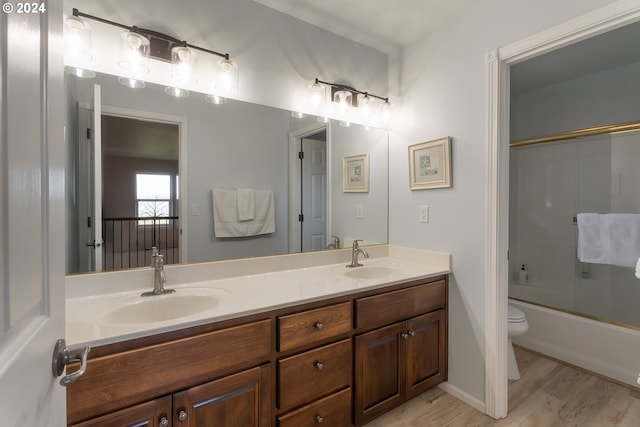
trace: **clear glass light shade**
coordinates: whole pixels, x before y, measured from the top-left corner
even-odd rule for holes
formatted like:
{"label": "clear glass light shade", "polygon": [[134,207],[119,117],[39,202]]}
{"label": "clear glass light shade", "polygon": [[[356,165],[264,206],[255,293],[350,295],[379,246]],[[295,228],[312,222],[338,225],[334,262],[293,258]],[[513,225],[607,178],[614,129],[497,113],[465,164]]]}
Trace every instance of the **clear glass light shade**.
{"label": "clear glass light shade", "polygon": [[217,66],[216,80],[215,87],[217,92],[228,94],[237,92],[238,88],[238,65],[232,61],[227,59],[218,61]]}
{"label": "clear glass light shade", "polygon": [[188,84],[197,82],[196,76],[197,70],[197,55],[194,50],[184,46],[177,46],[172,49],[171,56],[172,54],[171,79],[173,80],[178,84]]}
{"label": "clear glass light shade", "polygon": [[205,97],[205,101],[215,105],[221,105],[226,103],[227,99],[218,95],[210,94]]}
{"label": "clear glass light shade", "polygon": [[140,34],[129,31],[122,33],[120,47],[119,66],[129,74],[144,74],[149,72],[148,64],[150,51],[150,43],[147,38]]}
{"label": "clear glass light shade", "polygon": [[334,97],[334,101],[337,105],[338,110],[342,112],[347,111],[348,108],[352,106],[352,93],[345,90],[335,91]]}
{"label": "clear glass light shade", "polygon": [[385,121],[388,121],[390,117],[391,109],[391,105],[388,100],[383,103],[381,108],[382,116]]}
{"label": "clear glass light shade", "polygon": [[73,16],[66,19],[64,30],[64,46],[66,59],[72,60],[73,62],[82,61],[89,61],[92,59],[91,48],[91,26],[79,18]]}
{"label": "clear glass light shade", "polygon": [[359,101],[358,111],[363,118],[366,119],[370,117],[372,110],[372,99],[366,94],[364,95],[363,95]]}
{"label": "clear glass light shade", "polygon": [[132,88],[144,88],[147,84],[142,80],[126,77],[119,76],[117,80],[121,84],[127,87]]}
{"label": "clear glass light shade", "polygon": [[169,95],[177,98],[181,98],[189,96],[190,92],[187,90],[182,88],[176,87],[168,86],[166,87],[165,88],[165,93]]}
{"label": "clear glass light shade", "polygon": [[95,72],[91,70],[78,67],[66,66],[65,67],[65,72],[76,77],[83,78],[94,78],[96,74],[95,73]]}
{"label": "clear glass light shade", "polygon": [[326,90],[324,86],[319,83],[315,83],[309,86],[309,100],[310,108],[316,111],[320,110],[323,106],[325,102],[326,96]]}

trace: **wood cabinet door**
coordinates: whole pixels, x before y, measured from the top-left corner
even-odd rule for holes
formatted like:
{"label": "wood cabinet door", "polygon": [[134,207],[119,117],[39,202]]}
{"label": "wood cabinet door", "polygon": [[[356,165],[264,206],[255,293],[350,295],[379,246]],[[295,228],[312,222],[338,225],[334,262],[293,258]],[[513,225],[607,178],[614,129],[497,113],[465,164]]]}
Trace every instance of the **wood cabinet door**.
{"label": "wood cabinet door", "polygon": [[405,355],[403,334],[405,322],[401,322],[360,335],[355,338],[355,422],[359,425],[364,421],[380,415],[399,403],[403,398]]}
{"label": "wood cabinet door", "polygon": [[157,427],[161,426],[166,427],[171,427],[171,408],[172,401],[170,395],[147,402],[87,421],[71,426],[72,427]]}
{"label": "wood cabinet door", "polygon": [[173,427],[208,427],[231,426],[256,427],[270,427],[271,423],[271,372],[270,365],[265,365],[217,380],[174,394],[173,401]]}
{"label": "wood cabinet door", "polygon": [[407,399],[415,396],[445,380],[446,372],[446,313],[444,309],[413,318],[407,321],[406,359],[407,363],[406,372],[406,395]]}

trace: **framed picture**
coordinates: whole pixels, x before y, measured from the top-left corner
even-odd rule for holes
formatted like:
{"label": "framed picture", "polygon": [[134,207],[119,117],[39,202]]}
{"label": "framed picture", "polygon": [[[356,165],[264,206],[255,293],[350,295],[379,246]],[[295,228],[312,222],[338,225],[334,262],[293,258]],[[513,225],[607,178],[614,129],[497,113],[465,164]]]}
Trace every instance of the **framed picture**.
{"label": "framed picture", "polygon": [[440,139],[409,146],[409,159],[410,189],[415,190],[451,187],[451,137],[446,137]]}
{"label": "framed picture", "polygon": [[369,192],[369,155],[367,154],[360,155],[343,158],[343,192]]}

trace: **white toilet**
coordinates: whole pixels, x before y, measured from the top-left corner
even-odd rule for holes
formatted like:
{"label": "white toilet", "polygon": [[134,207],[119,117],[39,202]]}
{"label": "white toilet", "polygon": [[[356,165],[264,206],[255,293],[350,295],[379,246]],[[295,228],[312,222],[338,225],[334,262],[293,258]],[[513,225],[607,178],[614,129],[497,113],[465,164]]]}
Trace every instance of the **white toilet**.
{"label": "white toilet", "polygon": [[525,334],[529,328],[525,314],[520,310],[512,305],[508,305],[508,353],[509,351],[508,359],[508,380],[519,380],[520,375],[513,347],[512,340],[514,338]]}

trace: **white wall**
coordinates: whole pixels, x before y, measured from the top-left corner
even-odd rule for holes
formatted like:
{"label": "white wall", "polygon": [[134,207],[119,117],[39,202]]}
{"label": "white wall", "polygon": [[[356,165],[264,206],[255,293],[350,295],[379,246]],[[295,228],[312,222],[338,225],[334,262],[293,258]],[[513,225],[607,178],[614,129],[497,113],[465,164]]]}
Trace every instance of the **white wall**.
{"label": "white wall", "polygon": [[[490,50],[519,40],[611,2],[607,0],[542,0],[534,2],[523,0],[487,0],[470,9],[466,15],[420,41],[405,47],[397,64],[391,64],[391,97],[400,96],[403,107],[394,110],[391,129],[390,153],[390,243],[453,253],[453,272],[450,283],[449,384],[484,402],[484,355],[485,247],[486,137],[487,109],[485,55]],[[407,146],[449,135],[453,138],[452,154],[453,188],[410,192],[408,184]],[[418,205],[430,205],[430,223],[418,223]]]}
{"label": "white wall", "polygon": [[632,64],[561,82],[512,96],[511,103],[511,138],[514,139],[544,135],[597,126],[637,121],[640,116],[640,81],[637,77],[640,73],[640,61]]}

